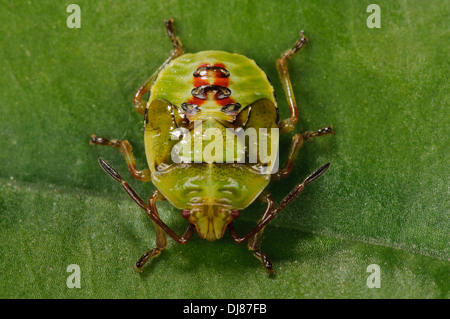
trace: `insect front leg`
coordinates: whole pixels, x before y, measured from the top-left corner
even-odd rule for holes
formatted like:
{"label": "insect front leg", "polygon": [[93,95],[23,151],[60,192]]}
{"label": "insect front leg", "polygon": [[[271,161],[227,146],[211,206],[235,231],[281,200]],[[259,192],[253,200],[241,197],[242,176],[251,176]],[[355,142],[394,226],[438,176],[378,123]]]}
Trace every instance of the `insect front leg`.
{"label": "insect front leg", "polygon": [[156,72],[151,75],[139,89],[138,89],[133,98],[133,102],[135,111],[139,113],[139,114],[144,117],[147,102],[143,100],[143,96],[148,92],[149,92],[160,71],[166,67],[170,61],[184,54],[180,40],[175,35],[175,31],[173,25],[173,18],[165,21],[166,28],[168,36],[172,43],[173,49],[170,54],[166,61],[160,66]]}
{"label": "insect front leg", "polygon": [[142,209],[146,211],[147,215],[151,218],[155,225],[159,227],[157,230],[157,245],[156,249],[153,249],[143,255],[136,265],[139,270],[144,265],[148,258],[157,256],[166,245],[166,239],[160,234],[164,232],[177,242],[181,244],[186,244],[194,234],[195,228],[194,224],[190,224],[184,234],[180,237],[166,224],[161,220],[157,211],[155,204],[158,199],[161,199],[159,192],[155,191],[149,199],[149,205],[148,207],[141,198],[131,187],[128,183],[124,181],[120,174],[105,161],[103,159],[99,159],[100,166],[115,180],[120,183],[126,192]]}
{"label": "insect front leg", "polygon": [[[135,268],[141,272],[141,269],[148,260],[149,258],[153,258],[158,256],[166,246],[166,240],[164,230],[160,227],[154,222],[156,233],[156,246],[158,247],[152,249],[144,254],[136,263]],[[180,237],[178,242],[184,244],[188,242],[194,233],[195,227],[193,224],[189,224],[189,225],[182,237]]]}
{"label": "insect front leg", "polygon": [[[135,268],[141,272],[141,269],[150,258],[154,258],[160,255],[162,251],[167,245],[166,232],[153,220],[156,236],[156,247],[145,253],[136,263]],[[149,198],[148,202],[150,210],[154,211],[159,218],[159,215],[156,206],[156,202],[168,200],[156,189]],[[190,223],[185,233],[180,239],[187,242],[192,236],[194,232],[195,227]]]}
{"label": "insect front leg", "polygon": [[130,144],[127,140],[123,141],[114,139],[110,140],[105,138],[97,137],[95,134],[91,135],[90,144],[92,145],[96,144],[97,145],[109,146],[119,148],[121,152],[124,156],[127,163],[127,165],[132,176],[137,179],[143,181],[151,181],[151,173],[149,169],[137,170],[134,156],[132,152],[132,148]]}
{"label": "insect front leg", "polygon": [[[260,260],[263,264],[266,270],[267,274],[276,273],[273,269],[272,263],[267,255],[263,252],[261,250],[262,234],[263,236],[264,226],[260,231],[250,238],[248,242],[248,248],[253,252],[254,256]],[[262,216],[259,221],[264,220],[271,211],[272,211],[274,203],[273,199],[268,192],[263,192],[258,198],[257,200],[263,202],[267,203],[266,208]]]}
{"label": "insect front leg", "polygon": [[274,180],[279,180],[287,177],[291,172],[293,168],[295,160],[299,150],[302,146],[304,141],[312,138],[326,135],[330,134],[334,134],[333,126],[329,126],[315,131],[307,131],[301,134],[297,134],[293,136],[289,150],[288,156],[285,167],[279,170],[275,173],[270,176]]}
{"label": "insect front leg", "polygon": [[280,133],[281,134],[287,133],[293,130],[298,122],[298,110],[294,94],[289,75],[287,61],[305,45],[308,40],[304,35],[304,31],[300,31],[300,38],[295,44],[292,48],[283,53],[276,63],[281,83],[287,100],[291,115],[289,118],[284,120],[279,123]]}
{"label": "insect front leg", "polygon": [[[159,256],[163,250],[167,245],[166,232],[153,220],[156,236],[156,247],[145,253],[136,263],[135,268],[141,271],[141,269],[148,260],[149,258],[153,258]],[[159,218],[159,215],[156,206],[156,202],[161,201],[166,201],[167,199],[156,189],[149,198],[148,202],[150,210],[154,211]],[[191,238],[194,233],[195,226],[190,223],[186,231],[180,239],[185,242],[186,242]]]}

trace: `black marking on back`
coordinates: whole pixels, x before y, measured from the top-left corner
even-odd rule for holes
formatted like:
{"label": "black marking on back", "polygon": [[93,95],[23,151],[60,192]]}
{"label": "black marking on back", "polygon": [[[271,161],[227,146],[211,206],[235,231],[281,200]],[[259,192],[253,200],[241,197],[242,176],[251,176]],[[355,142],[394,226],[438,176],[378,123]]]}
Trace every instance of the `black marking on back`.
{"label": "black marking on back", "polygon": [[230,96],[231,94],[231,90],[226,87],[217,85],[201,85],[203,86],[195,87],[191,92],[191,94],[195,97],[202,100],[206,100],[208,93],[212,91],[215,95],[218,100],[224,99]]}
{"label": "black marking on back", "polygon": [[214,66],[203,66],[205,67],[201,67],[194,71],[193,76],[196,77],[205,77],[208,75],[208,71],[215,71],[216,73],[220,73],[220,78],[225,78],[230,76],[230,72],[226,69],[222,67]]}

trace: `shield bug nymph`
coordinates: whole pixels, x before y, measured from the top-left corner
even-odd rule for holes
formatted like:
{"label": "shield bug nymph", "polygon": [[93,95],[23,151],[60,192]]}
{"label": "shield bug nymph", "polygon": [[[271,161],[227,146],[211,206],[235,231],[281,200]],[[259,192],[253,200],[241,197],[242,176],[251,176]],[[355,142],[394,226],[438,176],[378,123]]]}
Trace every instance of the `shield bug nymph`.
{"label": "shield bug nymph", "polygon": [[[196,53],[184,53],[181,43],[174,33],[173,20],[167,20],[165,24],[173,49],[169,57],[162,65],[138,90],[133,98],[134,108],[145,119],[144,141],[149,169],[137,170],[130,143],[125,140],[106,139],[92,135],[89,143],[119,148],[126,160],[129,170],[134,178],[143,181],[151,181],[157,187],[146,204],[141,198],[105,160],[99,159],[101,167],[112,177],[119,182],[130,196],[148,215],[154,223],[156,234],[156,246],[141,257],[135,267],[140,270],[148,259],[159,255],[166,246],[166,234],[180,244],[186,244],[196,231],[200,237],[212,241],[221,238],[227,229],[232,239],[237,243],[248,241],[248,247],[263,264],[268,274],[274,272],[271,261],[261,248],[263,230],[272,219],[301,193],[304,187],[322,175],[329,168],[329,162],[317,169],[298,185],[276,206],[270,194],[264,190],[270,181],[287,177],[292,170],[296,155],[305,140],[333,133],[331,126],[294,135],[288,152],[287,162],[283,168],[277,169],[278,158],[267,159],[269,154],[278,154],[278,135],[292,132],[298,121],[298,112],[289,76],[287,63],[308,41],[303,32],[293,47],[282,54],[276,64],[290,111],[290,117],[280,121],[274,91],[266,75],[254,61],[242,55],[219,51],[203,51]],[[166,200],[181,211],[181,216],[188,221],[188,227],[181,237],[159,218],[156,202]],[[256,225],[243,236],[239,235],[234,226],[234,222],[247,207],[255,201],[266,203],[266,208]],[[145,93],[149,93],[148,101],[143,100]],[[257,132],[253,139],[251,132]],[[173,153],[179,154],[175,160]],[[178,153],[182,147],[182,156]],[[211,156],[206,157],[207,150]]]}

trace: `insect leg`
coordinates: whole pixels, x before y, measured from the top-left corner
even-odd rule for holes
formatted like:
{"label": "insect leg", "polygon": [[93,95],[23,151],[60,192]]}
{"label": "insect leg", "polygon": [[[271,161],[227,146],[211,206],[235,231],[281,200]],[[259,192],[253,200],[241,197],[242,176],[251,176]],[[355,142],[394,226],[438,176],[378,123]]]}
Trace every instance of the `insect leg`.
{"label": "insect leg", "polygon": [[[249,239],[248,244],[248,248],[253,252],[254,256],[260,260],[263,264],[266,270],[267,274],[276,273],[273,269],[272,264],[269,258],[265,253],[261,251],[260,247],[261,247],[262,238],[264,226],[259,232]],[[274,203],[273,199],[269,192],[264,192],[259,196],[257,200],[263,202],[267,203],[267,206],[260,220],[264,220],[271,211],[272,211]]]}
{"label": "insect leg", "polygon": [[130,144],[127,140],[123,141],[114,139],[110,140],[105,138],[98,137],[92,133],[90,141],[91,145],[97,144],[98,145],[111,146],[117,148],[119,148],[121,152],[124,156],[128,166],[130,172],[133,177],[139,180],[144,181],[151,181],[151,173],[149,169],[141,170],[137,170],[134,156],[132,152],[132,148]]}
{"label": "insect leg", "polygon": [[[167,245],[167,241],[164,230],[153,221],[154,226],[156,235],[156,248],[154,248],[142,255],[142,256],[136,263],[135,268],[141,271],[141,269],[148,260],[149,258],[153,258],[158,256]],[[150,209],[154,210],[155,214],[159,217],[159,215],[156,206],[156,202],[166,200],[156,189],[149,198],[148,202]]]}
{"label": "insect leg", "polygon": [[280,134],[287,133],[293,130],[298,121],[298,110],[293,91],[289,75],[287,61],[296,53],[303,47],[308,40],[308,38],[304,37],[304,33],[302,30],[300,33],[300,38],[295,44],[292,48],[283,53],[276,63],[279,75],[289,107],[291,115],[288,119],[282,120],[279,124]]}
{"label": "insect leg", "polygon": [[316,170],[312,173],[300,184],[295,187],[280,203],[276,208],[269,211],[270,212],[265,212],[263,216],[255,227],[250,230],[247,234],[241,237],[237,232],[234,227],[233,223],[228,224],[228,228],[230,235],[236,243],[240,243],[244,242],[248,240],[254,236],[267,225],[270,221],[276,217],[276,215],[288,205],[301,193],[305,186],[311,183],[325,173],[331,164],[329,163],[323,165]]}
{"label": "insect leg", "polygon": [[178,37],[175,36],[175,30],[173,26],[174,19],[173,21],[172,17],[171,19],[165,20],[166,29],[169,37],[171,41],[174,48],[174,51],[176,51],[177,56],[184,54],[182,47],[182,45]]}
{"label": "insect leg", "polygon": [[[149,258],[153,258],[159,256],[159,255],[165,247],[158,247],[158,233],[157,235],[157,247],[152,249],[144,254],[135,264],[135,268],[141,272],[143,267],[148,260]],[[189,224],[188,228],[187,229],[181,238],[183,240],[186,242],[191,238],[194,233],[195,227],[193,224]],[[156,230],[158,226],[157,226],[154,222],[155,228]],[[162,234],[164,234],[163,231]],[[164,239],[165,241],[165,236]]]}
{"label": "insect leg", "polygon": [[286,164],[284,168],[279,170],[270,177],[274,180],[279,180],[287,177],[291,173],[298,151],[302,146],[304,141],[312,138],[326,135],[330,134],[334,134],[333,127],[329,126],[315,131],[307,131],[301,134],[297,134],[293,136],[290,147]]}
{"label": "insect leg", "polygon": [[195,229],[195,225],[189,224],[188,228],[181,238],[166,224],[162,221],[156,211],[151,206],[147,206],[141,198],[131,187],[127,182],[125,182],[118,172],[111,167],[106,161],[100,158],[99,163],[104,170],[114,179],[121,184],[126,192],[148,215],[164,232],[177,242],[181,244],[185,244],[189,241],[193,234]]}
{"label": "insect leg", "polygon": [[[153,221],[154,226],[156,235],[156,247],[145,253],[136,263],[135,268],[141,271],[141,269],[148,260],[149,258],[153,258],[158,256],[167,245],[167,242],[164,230],[156,223]],[[164,201],[167,199],[156,189],[150,197],[148,202],[149,204],[149,208],[151,209],[159,216],[156,206],[156,201]],[[187,238],[191,238],[194,232],[194,226],[190,223],[185,233],[182,237],[186,240]]]}
{"label": "insect leg", "polygon": [[150,90],[160,71],[166,67],[169,62],[178,57],[184,54],[181,42],[175,35],[173,24],[173,19],[165,20],[166,29],[169,37],[171,41],[174,48],[167,59],[145,82],[142,86],[138,89],[133,98],[133,102],[135,111],[139,113],[141,116],[145,116],[146,103],[147,102],[143,100],[143,96]]}

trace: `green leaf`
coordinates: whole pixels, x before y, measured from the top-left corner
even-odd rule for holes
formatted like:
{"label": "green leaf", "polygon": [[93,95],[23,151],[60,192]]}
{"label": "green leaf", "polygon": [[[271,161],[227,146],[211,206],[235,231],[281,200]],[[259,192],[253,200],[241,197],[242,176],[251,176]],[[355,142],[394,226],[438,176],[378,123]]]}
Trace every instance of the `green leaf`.
{"label": "green leaf", "polygon": [[[68,1],[3,1],[0,16],[1,45],[0,58],[1,103],[0,158],[0,297],[5,298],[449,298],[449,175],[448,130],[449,10],[445,1],[377,1],[381,9],[381,29],[366,26],[368,1],[204,1],[76,1],[81,9],[81,29],[69,29],[66,24]],[[301,28],[311,40],[288,64],[300,112],[300,121],[296,131],[314,130],[333,123],[337,135],[310,140],[302,147],[291,175],[282,182],[272,182],[268,188],[278,202],[321,163],[332,162],[327,173],[311,185],[265,229],[262,248],[271,258],[278,275],[268,279],[260,262],[242,245],[236,245],[227,234],[222,240],[210,243],[195,236],[187,246],[170,241],[167,249],[139,273],[132,266],[144,252],[154,247],[154,229],[149,218],[97,164],[98,156],[107,159],[144,199],[155,189],[150,183],[139,183],[129,176],[123,156],[115,149],[88,146],[89,134],[129,140],[134,148],[138,167],[146,167],[141,118],[132,108],[131,100],[136,90],[167,57],[171,48],[162,20],[174,17],[176,29],[186,51],[192,52],[211,49],[241,53],[257,61],[270,78],[277,93],[281,119],[289,114],[275,66],[276,59],[297,40]],[[177,210],[162,202],[158,206],[162,218],[180,235],[187,226]],[[263,205],[256,203],[241,214],[237,229],[242,234],[256,223],[262,211]],[[67,287],[68,265],[77,263],[81,270],[81,289]],[[367,288],[368,265],[379,265],[381,288]],[[281,138],[281,162],[285,160],[292,133]]]}

